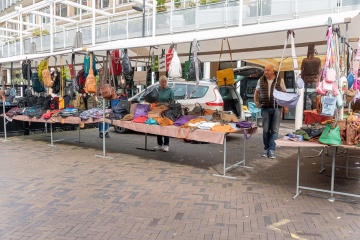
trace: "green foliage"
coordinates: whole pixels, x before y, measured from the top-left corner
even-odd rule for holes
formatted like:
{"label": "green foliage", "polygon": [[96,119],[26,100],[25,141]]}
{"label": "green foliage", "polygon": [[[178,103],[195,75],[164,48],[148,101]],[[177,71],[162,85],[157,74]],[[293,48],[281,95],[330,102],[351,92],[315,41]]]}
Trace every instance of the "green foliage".
{"label": "green foliage", "polygon": [[165,5],[165,0],[157,0],[157,7],[156,5],[157,12],[163,12],[167,10],[166,6]]}
{"label": "green foliage", "polygon": [[14,85],[18,85],[25,84],[25,85],[27,84],[27,80],[22,77],[22,73],[21,70],[17,70],[15,73],[15,76],[13,76],[12,81]]}
{"label": "green foliage", "polygon": [[174,5],[177,9],[178,8],[181,6],[181,0],[174,0]]}
{"label": "green foliage", "polygon": [[37,37],[41,35],[48,35],[50,34],[49,31],[45,30],[42,30],[42,31],[38,28],[37,28],[33,30],[32,35],[33,37]]}
{"label": "green foliage", "polygon": [[69,79],[71,78],[70,73],[70,68],[69,70],[68,66],[61,66],[60,69],[61,77],[62,75],[64,80]]}

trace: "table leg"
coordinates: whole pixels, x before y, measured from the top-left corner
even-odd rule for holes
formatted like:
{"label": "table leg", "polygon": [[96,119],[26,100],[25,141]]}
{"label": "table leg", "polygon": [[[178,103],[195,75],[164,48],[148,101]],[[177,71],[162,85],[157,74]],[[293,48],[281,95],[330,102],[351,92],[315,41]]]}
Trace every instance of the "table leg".
{"label": "table leg", "polygon": [[147,146],[147,133],[145,133],[145,146],[146,147],[142,148],[137,147],[136,149],[148,151],[155,151],[155,149],[148,149]]}
{"label": "table leg", "polygon": [[334,201],[334,196],[333,198],[334,190],[334,186],[335,170],[335,163],[336,157],[337,147],[334,146],[333,148],[332,165],[331,183],[331,188],[330,193],[331,197],[327,200],[332,201]]}
{"label": "table leg", "polygon": [[325,149],[325,147],[324,147],[321,152],[322,153],[322,157],[321,168],[319,171],[320,174],[324,172],[325,171],[324,164]]}
{"label": "table leg", "polygon": [[222,176],[221,174],[213,174],[213,176],[223,177],[232,179],[236,179],[236,177],[226,176],[226,173],[229,168],[226,168],[226,159],[227,161],[226,153],[227,155],[226,151],[227,147],[226,146],[226,134],[224,137],[224,141],[223,146],[224,144],[224,151],[223,149],[224,154],[224,158],[222,159],[224,159],[223,168],[223,172]]}
{"label": "table leg", "polygon": [[299,183],[300,167],[300,147],[298,147],[298,151],[297,164],[297,173],[296,188],[296,193],[293,197],[294,200],[301,192],[301,189],[299,192]]}

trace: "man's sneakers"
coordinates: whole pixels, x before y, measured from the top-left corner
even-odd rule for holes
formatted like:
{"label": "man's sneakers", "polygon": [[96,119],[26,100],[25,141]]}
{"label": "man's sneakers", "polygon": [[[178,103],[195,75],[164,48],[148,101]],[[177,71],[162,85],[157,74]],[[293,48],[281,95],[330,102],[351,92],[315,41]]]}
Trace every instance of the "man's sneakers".
{"label": "man's sneakers", "polygon": [[164,145],[163,147],[163,151],[166,152],[170,151],[169,150],[169,146],[168,145]]}
{"label": "man's sneakers", "polygon": [[159,146],[155,146],[154,149],[155,150],[160,150],[164,152],[168,152],[169,150],[169,146],[165,145],[164,146],[158,145]]}
{"label": "man's sneakers", "polygon": [[154,150],[158,151],[159,150],[163,150],[163,146],[159,145],[157,146],[156,147],[155,145]]}
{"label": "man's sneakers", "polygon": [[275,152],[274,150],[264,150],[263,155],[262,153],[262,157],[267,157],[271,159],[276,159]]}
{"label": "man's sneakers", "polygon": [[269,151],[268,157],[271,159],[276,159],[275,152],[274,150],[269,150]]}
{"label": "man's sneakers", "polygon": [[263,157],[268,157],[268,150],[264,150],[262,156]]}

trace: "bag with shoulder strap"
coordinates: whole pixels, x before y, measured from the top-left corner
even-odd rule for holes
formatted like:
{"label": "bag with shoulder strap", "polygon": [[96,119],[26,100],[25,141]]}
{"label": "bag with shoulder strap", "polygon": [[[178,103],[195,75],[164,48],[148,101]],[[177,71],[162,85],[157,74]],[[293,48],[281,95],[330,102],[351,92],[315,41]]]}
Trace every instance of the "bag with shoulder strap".
{"label": "bag with shoulder strap", "polygon": [[85,103],[82,95],[81,94],[77,94],[75,98],[72,102],[72,106],[73,104],[74,108],[80,109],[78,110],[85,110],[86,106],[85,108]]}
{"label": "bag with shoulder strap", "polygon": [[220,54],[218,65],[218,71],[216,71],[217,85],[220,86],[232,85],[235,83],[235,79],[234,75],[232,57],[231,49],[230,46],[228,38],[227,41],[230,54],[231,62],[231,68],[227,68],[222,70],[220,70],[220,63],[223,47],[223,41],[225,40],[222,40]]}
{"label": "bag with shoulder strap", "polygon": [[84,89],[86,93],[96,93],[96,81],[92,65],[93,65],[93,60],[92,53],[90,53],[90,67],[88,75],[86,78],[85,87]]}
{"label": "bag with shoulder strap", "polygon": [[49,58],[47,58],[46,63],[46,67],[43,71],[42,69],[42,82],[43,82],[45,87],[52,87],[53,85],[53,83],[50,71],[48,68],[49,60]]}
{"label": "bag with shoulder strap", "polygon": [[[103,98],[107,100],[112,100],[116,99],[117,96],[115,88],[114,89],[115,85],[114,75],[112,73],[110,77],[109,75],[109,71],[108,67],[109,59],[109,55],[110,55],[109,51],[107,51],[107,55],[105,60],[104,61],[102,78],[101,79],[100,93],[102,97]],[[109,66],[111,66],[110,68],[112,69],[112,65]],[[109,79],[111,76],[111,80]],[[112,85],[111,83],[112,81]]]}
{"label": "bag with shoulder strap", "polygon": [[110,56],[111,54],[111,62],[112,68],[110,68],[110,74],[114,74],[112,75],[117,76],[121,75],[122,71],[122,69],[120,53],[119,49],[114,49],[116,50],[111,51]]}
{"label": "bag with shoulder strap", "polygon": [[131,64],[127,51],[127,49],[123,49],[124,54],[122,60],[122,73],[125,75],[131,75],[132,73],[132,68]]}
{"label": "bag with shoulder strap", "polygon": [[39,79],[38,74],[38,72],[34,72],[32,75],[31,79],[32,83],[32,87],[35,92],[39,93],[44,92],[46,91],[43,84]]}
{"label": "bag with shoulder strap", "polygon": [[182,77],[182,73],[181,62],[178,56],[177,52],[175,48],[174,47],[172,51],[173,55],[172,60],[171,60],[168,73],[169,78],[180,78]]}

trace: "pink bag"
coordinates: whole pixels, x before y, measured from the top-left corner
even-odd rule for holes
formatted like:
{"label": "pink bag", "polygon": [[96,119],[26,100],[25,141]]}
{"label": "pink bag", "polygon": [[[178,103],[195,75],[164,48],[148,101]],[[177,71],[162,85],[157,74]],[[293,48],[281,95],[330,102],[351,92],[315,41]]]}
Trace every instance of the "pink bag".
{"label": "pink bag", "polygon": [[336,73],[335,69],[331,68],[327,70],[326,73],[326,77],[325,81],[331,83],[335,82],[336,80]]}

